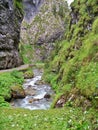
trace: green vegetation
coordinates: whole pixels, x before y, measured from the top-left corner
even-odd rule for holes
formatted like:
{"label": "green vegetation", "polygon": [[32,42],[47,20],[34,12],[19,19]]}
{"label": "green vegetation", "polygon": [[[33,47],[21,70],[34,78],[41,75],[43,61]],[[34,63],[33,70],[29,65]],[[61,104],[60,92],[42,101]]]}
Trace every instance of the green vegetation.
{"label": "green vegetation", "polygon": [[[57,43],[56,42],[56,46],[49,60],[47,60],[45,67],[44,80],[45,78],[47,82],[51,84],[52,88],[55,90],[56,94],[54,101],[51,107],[54,108],[54,107],[58,107],[58,102],[63,101],[63,105],[65,108],[69,106],[76,109],[74,110],[76,111],[77,107],[81,108],[84,112],[86,109],[90,118],[90,116],[89,109],[92,108],[94,112],[95,111],[98,105],[98,28],[98,18],[96,14],[98,14],[98,11],[96,5],[96,0],[92,2],[83,0],[81,2],[76,0],[72,3],[71,8],[72,6],[72,12],[69,14],[73,14],[74,18],[72,17],[70,18],[69,27],[65,35],[67,39]],[[85,130],[89,129],[86,127],[82,127],[76,128],[77,124],[75,124],[74,128],[72,128],[73,129],[77,130],[77,129],[81,130]],[[96,128],[88,128],[92,130]],[[90,17],[93,15],[95,17]],[[95,127],[95,124],[92,125]],[[96,118],[94,115],[94,119]],[[70,127],[69,130],[71,130],[71,129]],[[96,115],[98,115],[96,112]],[[77,115],[79,114],[78,112]]]}
{"label": "green vegetation", "polygon": [[33,55],[33,50],[32,45],[28,44],[24,44],[20,43],[20,54],[23,60],[23,63],[26,64],[32,63]]}
{"label": "green vegetation", "polygon": [[92,30],[94,34],[98,34],[98,18],[96,18],[93,24]]}
{"label": "green vegetation", "polygon": [[93,130],[97,129],[97,118],[96,111],[94,111],[91,109],[88,111],[82,112],[82,110],[78,108],[76,109],[68,107],[63,109],[47,110],[48,111],[40,110],[34,111],[19,109],[7,109],[1,108],[0,115],[0,130],[20,130]]}
{"label": "green vegetation", "polygon": [[33,70],[32,69],[28,69],[28,70],[24,72],[24,78],[26,79],[33,78],[34,77]]}
{"label": "green vegetation", "polygon": [[[9,108],[9,104],[5,100],[11,98],[11,88],[17,84],[22,84],[24,80],[22,72],[14,71],[10,73],[6,73],[0,74],[0,130],[15,130],[13,129],[20,130],[98,130],[98,115],[97,111],[98,105],[98,16],[97,18],[98,13],[97,0],[74,0],[71,6],[72,10],[71,14],[69,23],[66,32],[65,36],[66,40],[60,41],[55,44],[55,48],[46,62],[45,65],[41,63],[37,63],[34,67],[45,68],[45,70],[43,78],[51,85],[55,92],[55,98],[52,105],[50,110],[42,110],[32,111],[23,109]],[[32,50],[33,50],[31,45],[25,44],[27,45],[21,46],[21,55],[23,58],[24,63],[32,63]],[[58,105],[59,101],[63,101],[61,105],[63,108],[58,109],[55,107],[59,107]],[[23,72],[27,75],[31,75],[31,70],[26,71],[28,72]],[[55,5],[53,8],[54,12],[56,12]],[[71,17],[73,12],[73,17],[75,18]],[[62,12],[62,8],[61,10],[60,14]]]}
{"label": "green vegetation", "polygon": [[19,9],[23,15],[23,7],[22,0],[13,0],[14,7]]}
{"label": "green vegetation", "polygon": [[4,107],[2,108],[6,107],[10,107],[9,103],[6,102],[2,96],[0,96],[0,107]]}
{"label": "green vegetation", "polygon": [[[11,88],[16,85],[22,85],[23,81],[24,81],[23,74],[22,72],[19,72],[15,70],[9,73],[4,73],[0,74],[0,106],[4,106],[5,102],[4,99],[7,100],[9,100],[11,97]],[[8,106],[8,103],[7,104]]]}
{"label": "green vegetation", "polygon": [[[74,20],[73,17],[70,18],[69,29],[67,33],[66,31],[66,40],[56,43],[56,46],[54,51],[52,55],[45,65],[45,70],[44,77],[48,83],[50,83],[58,96],[61,92],[64,97],[65,102],[65,107],[66,105],[74,107],[82,107],[85,109],[92,107],[96,108],[98,105],[97,98],[96,98],[98,94],[98,31],[97,33],[98,19],[97,14],[93,12],[94,8],[92,8],[92,5],[86,6],[87,2],[90,2],[88,1],[83,0],[80,2],[75,0],[72,4],[72,12],[74,17]],[[91,12],[94,16],[93,18],[89,13],[89,6],[91,6],[92,10]],[[93,5],[96,9],[96,1],[94,1]],[[56,99],[55,100],[59,101],[57,100],[61,98],[61,95]],[[55,102],[52,106],[56,107],[56,101]],[[75,21],[72,23],[73,20],[77,21]]]}

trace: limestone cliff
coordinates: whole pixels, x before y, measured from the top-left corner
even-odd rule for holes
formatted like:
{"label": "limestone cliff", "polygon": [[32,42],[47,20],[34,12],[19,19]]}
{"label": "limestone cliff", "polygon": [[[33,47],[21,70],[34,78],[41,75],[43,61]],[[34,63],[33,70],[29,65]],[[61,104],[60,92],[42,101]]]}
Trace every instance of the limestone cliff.
{"label": "limestone cliff", "polygon": [[5,69],[15,67],[21,64],[21,61],[19,57],[18,48],[19,39],[20,31],[20,24],[22,20],[22,15],[20,7],[21,1],[18,2],[17,0],[0,0],[0,69]]}
{"label": "limestone cliff", "polygon": [[22,23],[21,34],[21,39],[22,44],[31,44],[33,47],[33,61],[37,61],[46,59],[47,57],[50,53],[53,47],[53,45],[54,41],[55,41],[62,38],[64,35],[65,29],[66,31],[65,24],[65,18],[68,14],[68,10],[67,3],[63,0],[36,0],[38,1],[33,0],[32,2],[30,1],[24,0],[24,3],[25,15],[24,19]]}

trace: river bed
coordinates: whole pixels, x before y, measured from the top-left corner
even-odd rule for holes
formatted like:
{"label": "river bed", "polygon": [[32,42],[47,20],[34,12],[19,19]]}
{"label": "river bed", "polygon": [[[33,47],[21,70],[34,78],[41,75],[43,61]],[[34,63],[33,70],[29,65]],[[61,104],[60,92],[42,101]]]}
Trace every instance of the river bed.
{"label": "river bed", "polygon": [[15,99],[11,101],[11,104],[13,107],[24,108],[32,110],[45,109],[45,110],[50,108],[52,101],[52,97],[54,93],[50,86],[42,82],[42,78],[41,80],[43,72],[37,69],[35,69],[34,72],[34,78],[28,79],[26,79],[24,85],[23,83],[23,87],[25,91],[29,91],[29,94],[23,99]]}

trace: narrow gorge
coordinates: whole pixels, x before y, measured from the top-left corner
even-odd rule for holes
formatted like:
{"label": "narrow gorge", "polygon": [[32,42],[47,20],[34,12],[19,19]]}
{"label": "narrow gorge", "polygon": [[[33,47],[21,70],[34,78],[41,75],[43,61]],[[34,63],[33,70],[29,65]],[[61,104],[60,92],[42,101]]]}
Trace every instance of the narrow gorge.
{"label": "narrow gorge", "polygon": [[96,0],[54,0],[0,0],[0,130],[68,130],[98,130],[98,1]]}

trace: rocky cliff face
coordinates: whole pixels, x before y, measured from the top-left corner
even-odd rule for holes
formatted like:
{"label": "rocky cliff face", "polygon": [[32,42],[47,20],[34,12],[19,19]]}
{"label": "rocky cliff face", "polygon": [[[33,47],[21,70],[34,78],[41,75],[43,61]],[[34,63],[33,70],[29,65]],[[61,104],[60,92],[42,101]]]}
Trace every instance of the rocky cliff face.
{"label": "rocky cliff face", "polygon": [[33,47],[33,60],[36,61],[43,60],[47,58],[53,48],[53,43],[57,40],[62,38],[64,34],[65,30],[65,17],[66,17],[68,12],[67,3],[63,0],[62,1],[58,0],[36,0],[38,1],[33,0],[32,2],[30,1],[24,0],[25,15],[24,19],[22,23],[21,34],[22,44],[31,44]]}
{"label": "rocky cliff face", "polygon": [[14,0],[0,0],[0,69],[5,69],[15,67],[21,64],[21,61],[19,57],[18,48],[19,39],[20,29],[20,24],[22,20],[22,16],[20,11],[18,7],[16,7],[16,6],[18,2]]}

